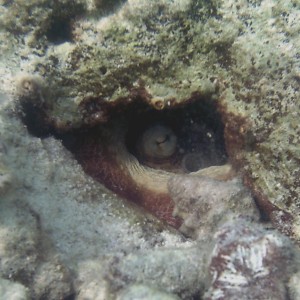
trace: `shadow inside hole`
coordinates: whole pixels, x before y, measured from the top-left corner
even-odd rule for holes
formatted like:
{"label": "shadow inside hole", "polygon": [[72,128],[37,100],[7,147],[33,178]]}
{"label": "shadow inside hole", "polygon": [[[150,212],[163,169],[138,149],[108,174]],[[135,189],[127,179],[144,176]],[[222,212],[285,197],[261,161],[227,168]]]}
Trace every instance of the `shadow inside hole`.
{"label": "shadow inside hole", "polygon": [[[96,169],[101,168],[101,162],[107,161],[101,156],[111,157],[110,152],[117,151],[120,146],[111,144],[115,135],[121,135],[116,138],[122,141],[122,146],[127,152],[135,157],[141,165],[147,166],[153,168],[178,173],[187,173],[194,172],[207,167],[225,164],[227,161],[227,157],[224,140],[224,127],[219,114],[216,109],[214,102],[204,99],[198,99],[187,104],[169,108],[162,110],[155,110],[143,102],[139,101],[117,107],[112,111],[108,122],[102,125],[98,125],[88,129],[81,129],[69,134],[60,137],[68,149],[75,154],[75,156],[80,163],[85,166],[93,166],[85,168],[88,174],[102,182],[101,177],[105,177],[110,176],[105,174],[99,175]],[[144,133],[157,126],[169,129],[176,137],[176,148],[165,157],[148,157],[141,149],[140,145]],[[92,164],[88,161],[95,161]]]}
{"label": "shadow inside hole", "polygon": [[70,18],[66,17],[63,17],[52,20],[45,34],[49,42],[58,45],[63,43],[72,41],[72,29],[71,22]]}
{"label": "shadow inside hole", "polygon": [[[127,131],[125,140],[128,151],[136,157],[140,163],[154,168],[183,173],[193,172],[206,167],[225,164],[227,160],[224,139],[224,126],[213,102],[208,100],[198,99],[198,100],[180,107],[170,108],[160,111],[148,108],[136,113],[128,112],[128,118]],[[143,141],[144,133],[158,127],[168,128],[176,137],[177,144],[176,149],[170,156],[163,159],[148,156],[143,154],[143,150],[140,149],[140,145]],[[170,139],[169,135],[165,135],[163,139]]]}

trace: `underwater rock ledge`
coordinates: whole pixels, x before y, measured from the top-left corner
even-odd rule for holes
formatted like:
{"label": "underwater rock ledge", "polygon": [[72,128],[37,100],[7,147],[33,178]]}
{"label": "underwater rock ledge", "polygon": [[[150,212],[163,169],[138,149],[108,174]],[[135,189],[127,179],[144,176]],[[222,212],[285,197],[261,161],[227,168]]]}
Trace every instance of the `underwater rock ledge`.
{"label": "underwater rock ledge", "polygon": [[[33,101],[31,108],[35,108],[46,124],[58,131],[69,131],[75,128],[97,125],[107,121],[110,106],[120,102],[144,101],[158,110],[187,101],[197,95],[202,98],[210,98],[216,102],[225,127],[224,136],[229,160],[242,174],[246,183],[256,196],[260,206],[278,228],[298,241],[299,235],[299,150],[299,130],[297,123],[299,112],[298,99],[299,79],[299,69],[297,29],[298,5],[292,1],[285,2],[251,1],[209,1],[177,1],[170,3],[166,1],[127,1],[113,14],[103,17],[91,13],[87,5],[85,18],[79,17],[72,25],[71,40],[53,44],[49,38],[42,40],[36,38],[29,49],[35,49],[35,43],[48,49],[43,54],[31,56],[28,61],[22,60],[22,70],[39,77],[43,80],[40,100],[21,91],[21,98]],[[274,217],[274,211],[280,212],[285,217]]]}
{"label": "underwater rock ledge", "polygon": [[[299,82],[300,74],[299,3],[292,0],[245,0],[213,1],[191,0],[145,0],[111,1],[109,5],[100,0],[28,1],[17,0],[0,2],[0,101],[0,152],[1,234],[0,261],[1,288],[10,293],[15,289],[23,299],[125,299],[145,293],[168,299],[204,297],[218,299],[220,285],[227,298],[241,298],[240,294],[231,295],[228,286],[221,286],[221,280],[206,280],[217,271],[219,277],[227,272],[228,265],[214,265],[231,241],[223,240],[224,235],[232,233],[233,241],[247,249],[253,244],[263,247],[267,244],[284,276],[269,267],[268,257],[264,264],[272,274],[263,278],[263,283],[278,283],[280,299],[298,299],[300,294],[297,248],[277,232],[270,238],[260,219],[254,218],[253,232],[242,222],[236,226],[249,235],[250,241],[245,241],[233,223],[224,228],[222,223],[212,229],[217,235],[209,235],[211,224],[201,224],[200,217],[189,223],[191,215],[179,212],[185,224],[185,234],[198,237],[202,231],[205,248],[196,240],[190,240],[151,215],[157,213],[177,227],[181,225],[172,217],[174,205],[166,187],[172,166],[180,177],[193,170],[229,163],[231,171],[218,173],[228,189],[236,189],[230,183],[234,176],[243,178],[264,217],[283,233],[299,243],[300,171]],[[99,177],[94,180],[87,175],[98,163],[97,148],[107,152],[109,138],[118,140],[120,135],[126,138],[120,145],[154,172],[150,191],[163,187],[166,203],[158,196],[156,205],[141,205],[128,202],[138,189],[143,177],[135,176],[135,185],[122,181],[131,177],[118,174],[120,182],[110,180],[115,176],[105,177],[112,165],[108,159]],[[139,148],[144,133],[133,131],[133,138],[128,138],[120,128],[133,128],[129,120],[136,118],[134,112],[145,116],[143,110],[162,116],[140,127],[146,132],[153,125],[172,129],[160,131],[156,146],[167,146],[172,133],[176,134],[176,150],[168,152],[167,159],[151,159]],[[181,112],[194,103],[199,103],[178,121],[180,129],[167,120],[169,113],[177,109]],[[97,147],[93,147],[92,132],[106,134],[104,129],[115,124],[118,130],[109,131],[103,140],[98,137]],[[257,274],[236,263],[247,274],[250,285]],[[258,298],[266,299],[262,285],[255,292]],[[247,196],[246,207],[255,210],[251,195]],[[194,125],[187,123],[192,111],[196,114]],[[78,136],[87,134],[87,149]],[[203,149],[195,141],[196,135],[201,136]],[[180,258],[164,265],[172,255]],[[201,116],[208,116],[204,124],[199,121]],[[79,165],[81,155],[88,157]],[[130,271],[135,266],[140,267],[136,273]],[[219,250],[209,256],[214,246]],[[224,185],[215,181],[212,187]],[[123,187],[127,187],[127,193],[121,194]],[[181,281],[179,274],[188,274]],[[128,108],[138,104],[138,110]],[[108,157],[114,152],[108,147]],[[159,275],[164,274],[162,286]],[[196,211],[203,213],[203,206]]]}

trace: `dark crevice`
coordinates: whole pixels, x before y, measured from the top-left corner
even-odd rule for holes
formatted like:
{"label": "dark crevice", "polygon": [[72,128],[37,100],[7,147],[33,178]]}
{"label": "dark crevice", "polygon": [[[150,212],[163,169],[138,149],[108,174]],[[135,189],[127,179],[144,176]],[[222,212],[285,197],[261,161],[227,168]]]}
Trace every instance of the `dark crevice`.
{"label": "dark crevice", "polygon": [[[165,169],[169,171],[191,172],[214,165],[221,165],[227,162],[227,157],[224,139],[224,127],[214,102],[209,99],[203,99],[199,97],[185,104],[179,104],[160,110],[156,110],[143,101],[136,100],[132,102],[121,102],[110,107],[103,106],[96,108],[107,114],[107,121],[103,125],[85,126],[79,129],[75,129],[65,134],[59,134],[50,124],[49,126],[45,107],[36,106],[34,101],[25,101],[21,102],[21,117],[29,132],[33,135],[41,138],[45,138],[53,135],[62,140],[66,147],[75,154],[80,163],[85,155],[81,152],[82,145],[91,144],[100,143],[99,138],[105,130],[105,135],[109,135],[109,127],[114,128],[112,135],[117,131],[123,132],[124,138],[124,145],[129,153],[133,155],[138,159],[140,163],[158,169]],[[154,126],[159,126],[169,128],[176,137],[176,149],[165,159],[149,159],[143,155],[139,149],[139,144],[144,132]],[[169,136],[165,136],[164,139],[169,139]],[[104,143],[103,148],[107,147]]]}
{"label": "dark crevice", "polygon": [[55,44],[55,45],[62,44],[62,43],[72,41],[72,29],[71,22],[70,18],[66,17],[62,17],[60,18],[54,19],[52,20],[48,29],[45,34],[49,42]]}
{"label": "dark crevice", "polygon": [[[185,158],[186,166],[187,171],[196,171],[202,168],[214,165],[220,165],[226,162],[227,157],[224,144],[223,129],[223,125],[214,105],[211,101],[201,100],[176,108],[171,108],[160,111],[152,109],[145,109],[136,114],[136,110],[128,113],[128,128],[126,136],[126,145],[130,153],[139,159],[140,163],[148,165],[155,168],[161,168],[159,161],[149,162],[139,152],[138,147],[139,141],[144,132],[153,126],[163,126],[171,129],[177,139],[177,148],[170,162],[172,164],[168,168],[181,169],[184,156]],[[167,165],[162,162],[163,167]]]}
{"label": "dark crevice", "polygon": [[81,3],[61,3],[57,2],[52,8],[52,12],[49,17],[46,28],[41,32],[39,33],[41,36],[44,35],[50,43],[57,45],[61,44],[65,42],[73,42],[73,24],[77,19],[81,17],[86,10],[86,6]]}
{"label": "dark crevice", "polygon": [[50,136],[55,134],[55,131],[50,127],[46,121],[47,120],[47,116],[43,107],[35,105],[34,102],[25,100],[21,101],[19,111],[21,119],[25,125],[26,125],[27,129],[31,135],[41,138],[46,138]]}
{"label": "dark crevice", "polygon": [[[124,134],[124,146],[128,152],[135,156],[142,165],[146,165],[153,168],[182,173],[187,173],[211,166],[225,164],[227,161],[227,156],[224,139],[224,127],[219,114],[216,109],[215,103],[210,100],[200,98],[187,104],[168,108],[161,110],[154,109],[147,104],[141,101],[135,101],[131,103],[117,105],[109,114],[109,119],[104,125],[97,125],[91,128],[82,128],[71,133],[60,135],[59,138],[63,140],[64,145],[73,153],[80,163],[86,165],[86,159],[94,160],[88,152],[92,152],[97,143],[101,143],[101,136],[113,136],[118,132]],[[159,126],[169,128],[176,137],[176,148],[170,155],[165,158],[153,158],[145,157],[139,147],[143,133],[153,126]],[[170,138],[167,134],[160,142],[166,142]],[[103,148],[107,147],[105,140],[102,137]],[[110,133],[110,128],[114,129]],[[89,174],[93,177],[96,175]]]}
{"label": "dark crevice", "polygon": [[111,13],[119,8],[125,3],[128,1],[126,0],[113,0],[107,1],[99,0],[95,0],[94,2],[99,11],[104,15],[107,14]]}
{"label": "dark crevice", "polygon": [[75,300],[76,298],[76,293],[74,293],[64,298],[64,300]]}

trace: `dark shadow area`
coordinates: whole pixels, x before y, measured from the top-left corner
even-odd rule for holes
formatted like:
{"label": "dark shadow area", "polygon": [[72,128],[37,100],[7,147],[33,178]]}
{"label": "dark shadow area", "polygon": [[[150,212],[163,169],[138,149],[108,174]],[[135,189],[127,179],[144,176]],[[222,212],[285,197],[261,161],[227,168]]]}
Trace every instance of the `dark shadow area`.
{"label": "dark shadow area", "polygon": [[223,133],[224,131],[223,124],[214,104],[210,101],[203,99],[199,99],[183,106],[166,109],[160,111],[148,108],[140,109],[136,108],[128,112],[128,127],[126,135],[126,146],[130,153],[137,157],[141,164],[145,164],[155,168],[160,168],[160,162],[148,161],[140,152],[138,148],[141,138],[144,132],[153,126],[160,126],[170,128],[177,139],[177,143],[176,150],[172,156],[170,163],[174,165],[176,170],[182,168],[187,172],[197,171],[199,169],[214,165],[220,165],[226,162],[227,158],[225,149]]}
{"label": "dark shadow area", "polygon": [[33,101],[22,100],[20,104],[20,107],[18,108],[20,117],[24,124],[26,125],[27,129],[31,135],[41,138],[45,138],[55,134],[54,130],[48,125],[47,118],[44,108],[41,106],[35,105]]}
{"label": "dark shadow area", "polygon": [[65,42],[69,42],[72,41],[72,28],[71,21],[68,17],[64,16],[66,17],[62,17],[55,19],[52,20],[48,29],[45,33],[46,36],[49,42],[57,45]]}
{"label": "dark shadow area", "polygon": [[[224,125],[213,101],[199,98],[184,105],[179,105],[161,110],[154,109],[144,102],[137,100],[131,103],[116,105],[109,114],[109,119],[104,125],[97,125],[91,128],[84,128],[59,136],[62,140],[65,146],[74,154],[78,161],[84,164],[86,159],[93,159],[91,154],[98,143],[103,144],[96,147],[102,147],[104,152],[109,150],[105,140],[100,136],[112,136],[111,141],[116,132],[123,137],[124,146],[128,152],[137,158],[140,164],[155,168],[174,172],[187,173],[211,166],[224,164],[227,160],[224,139]],[[139,144],[144,132],[154,126],[169,127],[176,137],[176,147],[172,154],[163,159],[148,158],[139,151]]]}
{"label": "dark shadow area", "polygon": [[45,35],[48,41],[53,44],[57,45],[61,44],[65,42],[73,42],[73,23],[79,18],[83,16],[86,11],[86,6],[82,3],[75,3],[77,2],[69,3],[60,3],[59,1],[53,5],[51,16],[50,14],[45,31],[40,33],[41,35]]}

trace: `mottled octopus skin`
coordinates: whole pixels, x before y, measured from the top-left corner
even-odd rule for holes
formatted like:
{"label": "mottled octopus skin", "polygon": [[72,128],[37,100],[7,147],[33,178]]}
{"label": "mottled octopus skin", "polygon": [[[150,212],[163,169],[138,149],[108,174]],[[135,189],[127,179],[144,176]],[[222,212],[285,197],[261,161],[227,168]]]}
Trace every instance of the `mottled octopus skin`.
{"label": "mottled octopus skin", "polygon": [[88,174],[100,182],[104,183],[106,187],[148,211],[161,220],[176,228],[180,227],[181,220],[172,215],[174,207],[173,203],[167,191],[167,181],[170,175],[167,171],[156,170],[138,163],[137,159],[126,150],[122,141],[113,138],[113,141],[107,140],[105,136],[100,137],[88,138],[83,136],[76,140],[79,146],[75,152],[76,157],[82,165],[87,174]]}
{"label": "mottled octopus skin", "polygon": [[[170,196],[168,188],[168,181],[175,173],[150,167],[142,164],[127,149],[125,143],[125,133],[121,130],[119,125],[115,127],[113,125],[109,128],[96,130],[92,133],[83,132],[75,137],[76,142],[72,147],[72,151],[83,167],[86,173],[105,185],[106,187],[148,211],[159,219],[176,228],[180,227],[182,223],[181,219],[173,215],[174,205],[173,199]],[[224,165],[222,166],[210,167],[191,173],[195,176],[206,176],[223,180],[227,180],[235,175],[230,165]]]}

